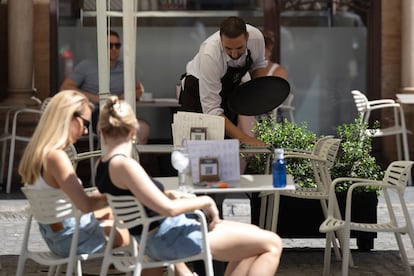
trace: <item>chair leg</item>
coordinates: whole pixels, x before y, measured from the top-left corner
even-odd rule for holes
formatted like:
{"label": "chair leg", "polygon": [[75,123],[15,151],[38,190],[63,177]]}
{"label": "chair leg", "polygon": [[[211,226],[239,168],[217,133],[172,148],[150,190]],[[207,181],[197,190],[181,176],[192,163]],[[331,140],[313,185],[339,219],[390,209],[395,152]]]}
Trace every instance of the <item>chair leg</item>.
{"label": "chair leg", "polygon": [[173,264],[169,264],[171,265],[168,265],[167,270],[167,275],[170,276],[174,276],[175,274],[175,266]]}
{"label": "chair leg", "polygon": [[26,257],[22,255],[19,258],[17,268],[16,276],[23,276],[24,270],[26,259]]}
{"label": "chair leg", "polygon": [[401,233],[399,233],[395,232],[394,234],[398,245],[401,257],[402,262],[406,270],[406,275],[413,276],[413,273],[410,266],[405,248],[403,242],[402,243]]}
{"label": "chair leg", "polygon": [[9,194],[11,191],[11,184],[13,172],[14,155],[15,147],[15,139],[11,139],[10,149],[9,158],[8,172],[7,179],[6,193]]}
{"label": "chair leg", "polygon": [[82,276],[82,265],[80,260],[77,260],[76,264],[75,262],[76,270],[76,275],[78,276]]}
{"label": "chair leg", "polygon": [[324,255],[324,259],[323,276],[329,276],[330,272],[331,254],[331,246],[333,235],[333,233],[331,232],[327,232],[326,235],[326,239]]}
{"label": "chair leg", "polygon": [[[336,232],[333,232],[331,239],[334,250],[335,256],[337,260],[341,260],[341,256],[337,241],[337,236]],[[327,210],[328,208],[327,201],[323,199],[320,200],[320,201],[323,213],[325,220],[327,217]]]}
{"label": "chair leg", "polygon": [[342,253],[342,276],[348,276],[349,269],[350,251],[349,238],[350,240],[350,229],[346,230],[345,230],[343,243],[342,248],[343,248]]}
{"label": "chair leg", "polygon": [[[90,175],[90,179],[92,186],[95,186],[95,158],[90,158],[90,170],[91,174]],[[93,151],[94,149],[94,138],[93,133],[92,124],[90,124],[89,129],[89,135],[88,139],[89,145],[89,151]]]}
{"label": "chair leg", "polygon": [[267,209],[267,195],[263,193],[263,194],[260,195],[261,201],[260,213],[259,222],[259,227],[263,229],[267,229],[265,227],[265,220]]}
{"label": "chair leg", "polygon": [[4,174],[5,168],[6,156],[7,144],[7,140],[5,140],[1,143],[3,144],[2,149],[1,163],[0,166],[1,166],[0,171],[0,184],[3,184]]}
{"label": "chair leg", "polygon": [[271,228],[272,232],[276,233],[277,229],[278,222],[278,218],[280,199],[280,194],[279,192],[275,192],[273,195],[273,212],[272,210],[273,215],[271,221]]}

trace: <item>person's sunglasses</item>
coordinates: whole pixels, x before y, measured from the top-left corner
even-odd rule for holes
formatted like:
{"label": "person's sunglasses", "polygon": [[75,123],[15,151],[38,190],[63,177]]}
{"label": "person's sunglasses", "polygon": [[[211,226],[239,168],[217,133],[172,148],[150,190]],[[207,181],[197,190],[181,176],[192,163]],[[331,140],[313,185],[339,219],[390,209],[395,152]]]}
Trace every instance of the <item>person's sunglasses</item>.
{"label": "person's sunglasses", "polygon": [[85,119],[86,118],[83,118],[80,114],[76,112],[74,115],[82,120],[83,124],[83,128],[87,130],[89,130],[90,121]]}
{"label": "person's sunglasses", "polygon": [[109,48],[111,49],[115,47],[116,49],[120,49],[121,47],[121,43],[109,43]]}

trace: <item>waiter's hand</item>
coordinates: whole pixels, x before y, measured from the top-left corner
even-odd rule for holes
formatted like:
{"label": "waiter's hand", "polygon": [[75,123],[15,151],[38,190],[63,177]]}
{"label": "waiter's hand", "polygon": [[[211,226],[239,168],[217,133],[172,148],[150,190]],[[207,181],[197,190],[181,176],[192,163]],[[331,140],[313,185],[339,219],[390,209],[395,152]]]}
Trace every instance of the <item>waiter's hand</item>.
{"label": "waiter's hand", "polygon": [[136,99],[141,99],[142,95],[143,95],[144,91],[145,90],[143,85],[142,83],[138,81],[136,84]]}
{"label": "waiter's hand", "polygon": [[265,146],[268,145],[264,142],[253,137],[247,136],[240,139],[240,143],[251,146]]}

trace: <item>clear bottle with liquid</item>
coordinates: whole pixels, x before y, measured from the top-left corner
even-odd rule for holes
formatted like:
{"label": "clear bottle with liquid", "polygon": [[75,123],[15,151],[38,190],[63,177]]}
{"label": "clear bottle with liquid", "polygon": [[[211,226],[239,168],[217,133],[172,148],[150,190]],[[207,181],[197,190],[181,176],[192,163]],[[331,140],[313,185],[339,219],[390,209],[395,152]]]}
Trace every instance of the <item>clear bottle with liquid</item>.
{"label": "clear bottle with liquid", "polygon": [[275,149],[275,158],[273,163],[272,164],[273,187],[285,187],[286,185],[286,163],[284,157],[284,150],[280,148],[276,148],[278,149]]}

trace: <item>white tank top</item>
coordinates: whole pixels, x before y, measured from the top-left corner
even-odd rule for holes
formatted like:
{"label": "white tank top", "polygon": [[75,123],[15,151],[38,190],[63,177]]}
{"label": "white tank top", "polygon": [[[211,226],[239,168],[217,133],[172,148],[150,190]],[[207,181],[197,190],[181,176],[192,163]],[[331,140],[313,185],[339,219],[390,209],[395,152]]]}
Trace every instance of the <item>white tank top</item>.
{"label": "white tank top", "polygon": [[274,63],[270,69],[267,74],[267,76],[273,76],[274,71],[279,67],[279,64],[275,63]]}

